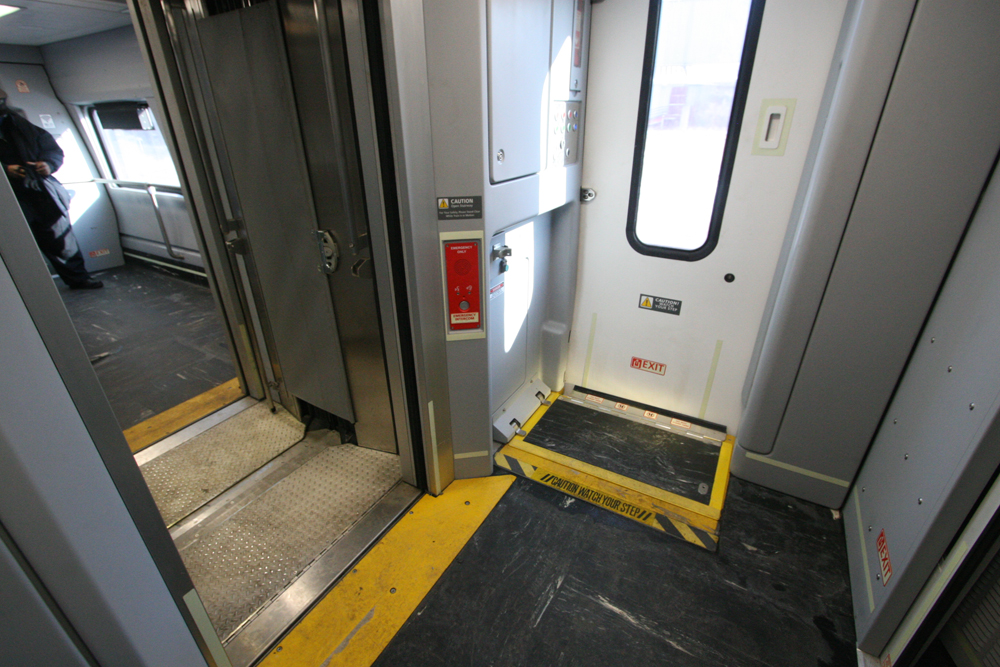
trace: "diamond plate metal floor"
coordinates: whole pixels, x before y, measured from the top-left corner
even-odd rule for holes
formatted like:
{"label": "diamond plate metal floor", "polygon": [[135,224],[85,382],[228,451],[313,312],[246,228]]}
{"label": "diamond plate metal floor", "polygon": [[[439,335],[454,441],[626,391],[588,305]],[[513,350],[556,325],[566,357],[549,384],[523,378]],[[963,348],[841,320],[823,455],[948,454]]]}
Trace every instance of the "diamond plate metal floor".
{"label": "diamond plate metal floor", "polygon": [[206,531],[181,550],[181,555],[219,636],[224,641],[247,620],[279,594],[371,507],[394,486],[401,476],[398,456],[351,445],[337,445],[316,455],[226,521]]}
{"label": "diamond plate metal floor", "polygon": [[302,439],[306,427],[281,408],[273,415],[265,404],[260,402],[141,466],[141,470],[165,522],[168,527],[197,509]]}

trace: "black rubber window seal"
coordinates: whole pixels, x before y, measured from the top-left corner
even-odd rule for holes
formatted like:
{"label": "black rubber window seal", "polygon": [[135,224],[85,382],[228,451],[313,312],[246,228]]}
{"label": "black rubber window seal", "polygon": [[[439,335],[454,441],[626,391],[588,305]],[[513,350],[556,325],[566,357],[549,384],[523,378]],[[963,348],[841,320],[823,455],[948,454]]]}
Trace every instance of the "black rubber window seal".
{"label": "black rubber window seal", "polygon": [[764,10],[765,0],[752,0],[727,134],[708,236],[705,243],[701,247],[691,250],[685,250],[643,243],[636,235],[636,219],[652,92],[652,82],[659,27],[661,0],[651,0],[648,20],[631,184],[626,229],[626,236],[631,247],[638,252],[645,255],[688,261],[696,261],[707,257],[715,248],[718,242],[742,123]]}

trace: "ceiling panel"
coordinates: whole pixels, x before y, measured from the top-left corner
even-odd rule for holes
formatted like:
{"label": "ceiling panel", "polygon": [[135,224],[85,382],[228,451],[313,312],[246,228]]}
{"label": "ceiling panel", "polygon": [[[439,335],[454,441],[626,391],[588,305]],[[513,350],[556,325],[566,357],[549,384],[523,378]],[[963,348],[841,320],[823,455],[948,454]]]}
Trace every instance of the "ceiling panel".
{"label": "ceiling panel", "polygon": [[22,11],[0,18],[0,44],[40,46],[54,42],[112,29],[131,24],[126,3],[112,0],[0,0],[0,4],[22,7]]}

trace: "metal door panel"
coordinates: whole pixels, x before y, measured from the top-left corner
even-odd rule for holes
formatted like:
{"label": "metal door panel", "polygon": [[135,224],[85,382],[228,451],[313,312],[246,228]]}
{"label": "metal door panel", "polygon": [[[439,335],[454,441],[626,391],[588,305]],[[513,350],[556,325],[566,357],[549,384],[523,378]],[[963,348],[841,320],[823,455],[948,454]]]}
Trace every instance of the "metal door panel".
{"label": "metal door panel", "polygon": [[317,228],[279,20],[275,3],[266,3],[202,19],[197,24],[206,68],[254,260],[286,388],[293,395],[348,420],[355,420],[346,377],[337,325],[326,275],[318,270],[319,260],[313,233]]}
{"label": "metal door panel", "polygon": [[291,0],[284,5],[285,31],[290,69],[310,176],[316,186],[312,191],[319,227],[333,232],[340,245],[341,267],[328,277],[338,319],[341,345],[356,418],[354,425],[359,445],[395,453],[397,447],[378,312],[371,244],[360,176],[361,171],[353,140],[355,133],[339,11],[321,2],[315,4],[310,0]]}

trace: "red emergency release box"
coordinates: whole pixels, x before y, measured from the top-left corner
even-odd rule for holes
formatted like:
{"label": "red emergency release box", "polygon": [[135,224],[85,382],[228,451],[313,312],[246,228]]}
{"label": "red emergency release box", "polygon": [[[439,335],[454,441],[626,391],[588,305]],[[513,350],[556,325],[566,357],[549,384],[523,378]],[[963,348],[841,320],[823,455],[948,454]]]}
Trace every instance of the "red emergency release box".
{"label": "red emergency release box", "polygon": [[467,240],[444,242],[449,331],[460,331],[480,328],[482,324],[480,289],[480,245],[478,241]]}

